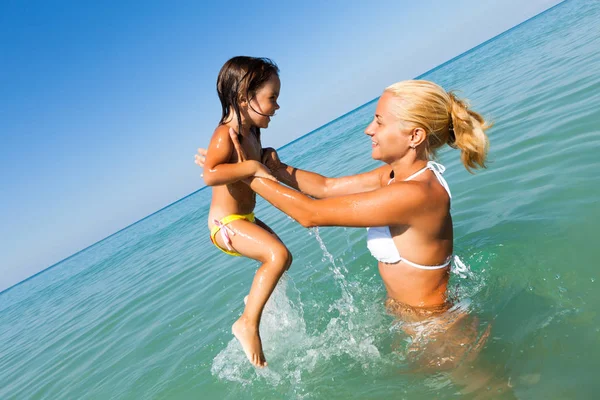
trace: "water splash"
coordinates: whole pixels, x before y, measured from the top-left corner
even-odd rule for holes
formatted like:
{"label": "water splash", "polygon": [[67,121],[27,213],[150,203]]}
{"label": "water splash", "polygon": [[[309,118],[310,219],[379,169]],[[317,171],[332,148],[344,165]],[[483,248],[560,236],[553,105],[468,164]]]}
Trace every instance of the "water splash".
{"label": "water splash", "polygon": [[[359,272],[350,278],[343,258],[336,259],[328,249],[316,228],[308,232],[317,240],[323,254],[321,260],[332,273],[334,283],[339,292],[339,297],[330,300],[328,306],[316,308],[318,313],[325,314],[322,325],[314,327],[312,315],[306,320],[305,315],[319,304],[312,296],[307,305],[302,303],[300,293],[286,272],[281,279],[265,307],[260,329],[265,355],[270,367],[258,370],[250,365],[239,343],[233,338],[213,360],[211,371],[218,379],[238,383],[244,386],[266,385],[289,391],[288,397],[298,397],[310,389],[312,381],[320,376],[321,371],[339,363],[342,358],[346,369],[359,369],[364,374],[376,374],[408,369],[407,354],[413,341],[386,312],[382,300],[382,288],[379,281],[361,277]],[[482,275],[474,274],[468,279],[456,279],[452,287],[455,294],[464,297],[475,295],[483,286],[484,279]],[[426,322],[412,326],[422,333],[416,337],[423,343],[428,342],[427,333],[435,324]],[[470,300],[463,300],[454,307],[452,314],[473,312]],[[474,262],[487,263],[476,253],[463,260],[468,264]],[[366,266],[362,273],[377,274]],[[447,377],[436,384],[444,386],[448,384]]]}
{"label": "water splash", "polygon": [[382,343],[389,334],[384,319],[388,319],[378,298],[380,286],[350,283],[345,276],[348,271],[342,260],[336,261],[315,229],[312,233],[316,238],[323,252],[323,262],[329,262],[329,270],[333,273],[334,281],[341,291],[341,297],[334,301],[327,309],[329,319],[324,328],[308,330],[304,314],[304,306],[300,298],[300,293],[287,274],[283,276],[266,305],[261,322],[260,333],[269,367],[257,370],[248,362],[240,344],[234,338],[213,360],[211,372],[220,379],[251,386],[256,382],[262,382],[272,386],[290,385],[295,394],[302,393],[305,380],[332,359],[343,357],[348,363],[364,370],[374,371],[382,367]]}

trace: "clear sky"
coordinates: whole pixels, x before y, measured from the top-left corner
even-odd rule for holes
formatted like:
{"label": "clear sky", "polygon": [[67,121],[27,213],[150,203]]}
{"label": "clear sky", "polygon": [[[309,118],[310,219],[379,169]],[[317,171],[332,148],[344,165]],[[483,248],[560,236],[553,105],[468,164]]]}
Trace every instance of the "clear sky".
{"label": "clear sky", "polygon": [[415,77],[556,4],[560,0],[458,0],[300,1],[117,1],[87,2],[46,0],[35,1],[4,0],[0,5],[0,290],[5,289],[202,187],[201,171],[192,160],[198,146],[206,146],[221,114],[215,86],[220,65],[235,54],[270,57],[280,66],[282,85],[279,112],[263,135],[263,146],[280,147],[380,95],[384,87],[394,82]]}

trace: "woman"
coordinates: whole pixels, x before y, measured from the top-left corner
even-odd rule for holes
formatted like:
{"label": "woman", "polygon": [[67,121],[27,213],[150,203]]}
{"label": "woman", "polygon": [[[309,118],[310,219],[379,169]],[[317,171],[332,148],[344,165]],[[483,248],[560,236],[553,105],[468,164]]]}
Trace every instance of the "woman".
{"label": "woman", "polygon": [[[453,306],[447,292],[451,264],[453,260],[453,226],[450,211],[451,193],[442,175],[444,167],[432,161],[436,151],[446,144],[461,151],[462,162],[469,171],[484,166],[489,142],[485,133],[489,126],[479,114],[469,109],[466,103],[432,82],[419,80],[408,80],[387,87],[378,102],[374,118],[365,131],[372,141],[372,158],[387,164],[370,172],[342,178],[329,178],[282,164],[274,151],[266,151],[263,160],[276,178],[302,193],[267,179],[252,178],[247,182],[256,193],[306,227],[325,226],[368,227],[368,249],[379,262],[379,270],[388,295],[387,308],[405,322],[403,329],[414,337],[424,331],[414,326],[428,320],[428,340],[426,344],[414,339],[408,354],[418,353],[414,360],[422,368],[452,368],[468,356],[468,348],[480,348],[490,330],[479,338],[476,318],[464,318],[465,312],[448,312]],[[196,162],[202,164],[202,151]]]}

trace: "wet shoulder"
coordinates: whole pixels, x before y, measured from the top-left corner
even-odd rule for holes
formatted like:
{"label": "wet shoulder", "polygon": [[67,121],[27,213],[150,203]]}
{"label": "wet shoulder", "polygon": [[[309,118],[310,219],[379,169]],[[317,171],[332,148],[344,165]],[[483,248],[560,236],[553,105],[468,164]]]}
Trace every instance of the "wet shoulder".
{"label": "wet shoulder", "polygon": [[402,199],[403,204],[414,211],[424,211],[426,212],[438,210],[447,210],[449,206],[449,198],[443,187],[435,187],[430,181],[421,181],[411,180],[407,181],[393,182],[389,187],[387,191],[390,196],[397,199]]}

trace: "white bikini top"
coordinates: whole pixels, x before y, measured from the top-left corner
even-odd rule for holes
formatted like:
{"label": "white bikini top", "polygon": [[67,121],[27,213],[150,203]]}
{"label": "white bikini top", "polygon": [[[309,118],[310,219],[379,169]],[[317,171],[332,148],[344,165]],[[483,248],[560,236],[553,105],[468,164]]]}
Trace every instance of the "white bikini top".
{"label": "white bikini top", "polygon": [[[447,267],[454,259],[456,268],[454,270],[462,276],[467,269],[457,256],[450,256],[443,264],[431,266],[427,266],[414,263],[401,257],[392,237],[389,226],[373,227],[367,228],[367,246],[373,256],[380,262],[392,264],[403,262],[416,268],[427,270],[434,270]],[[405,181],[413,179],[430,168],[451,199],[451,193],[448,185],[442,174],[445,170],[444,166],[430,160],[425,167],[405,179]],[[388,183],[388,185],[394,181],[393,177]]]}

